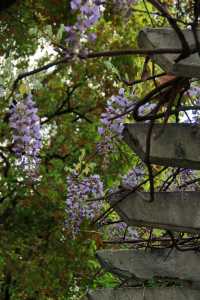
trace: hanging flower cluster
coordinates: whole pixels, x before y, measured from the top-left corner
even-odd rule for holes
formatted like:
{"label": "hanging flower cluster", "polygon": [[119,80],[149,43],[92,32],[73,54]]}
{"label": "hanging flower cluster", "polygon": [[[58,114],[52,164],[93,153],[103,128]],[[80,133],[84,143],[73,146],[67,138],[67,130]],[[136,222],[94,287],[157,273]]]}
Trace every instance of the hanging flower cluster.
{"label": "hanging flower cluster", "polygon": [[122,177],[122,183],[121,183],[123,188],[132,190],[134,188],[144,179],[144,170],[141,168],[135,168],[131,170],[128,173]]}
{"label": "hanging flower cluster", "polygon": [[[73,12],[77,14],[77,20],[75,24],[70,26],[65,26],[65,30],[67,34],[66,41],[68,48],[66,55],[71,56],[71,54],[79,54],[83,55],[88,53],[86,48],[83,49],[83,43],[90,42],[94,42],[96,39],[96,34],[89,31],[97,22],[100,18],[102,13],[105,9],[106,1],[102,0],[71,0],[70,5]],[[115,7],[116,11],[121,13],[125,16],[130,15],[131,11],[131,5],[137,1],[135,0],[113,0],[113,6]]]}
{"label": "hanging flower cluster", "polygon": [[121,139],[122,138],[122,134],[124,127],[124,123],[127,116],[132,110],[134,106],[133,102],[129,101],[125,96],[124,93],[124,89],[120,89],[118,95],[116,96],[112,96],[107,102],[106,112],[102,113],[101,116],[100,120],[102,124],[102,126],[98,128],[98,132],[101,137],[102,137],[101,141],[97,144],[97,149],[98,153],[102,154],[106,154],[108,151],[113,149],[113,136],[116,136]]}
{"label": "hanging flower cluster", "polygon": [[105,133],[108,128],[111,132],[117,134],[121,139],[124,126],[124,122],[126,118],[128,113],[132,111],[134,104],[125,97],[124,93],[124,89],[120,89],[118,94],[117,96],[113,96],[107,101],[107,105],[106,112],[101,114],[101,116],[100,120],[104,127],[99,127],[98,131],[100,135],[106,134]]}
{"label": "hanging flower cluster", "polygon": [[80,230],[80,226],[84,219],[92,220],[95,216],[100,210],[102,206],[102,201],[87,201],[91,198],[103,197],[103,184],[101,180],[99,175],[92,175],[81,180],[79,178],[76,172],[74,172],[69,176],[67,178],[67,188],[68,190],[66,204],[67,205],[66,209],[68,216],[67,225],[70,226],[74,234],[77,234]]}
{"label": "hanging flower cluster", "polygon": [[122,239],[126,240],[130,239],[134,239],[138,238],[138,234],[136,229],[133,227],[128,226],[125,222],[118,222],[120,223],[115,223],[108,226],[107,231],[107,233],[110,239]]}
{"label": "hanging flower cluster", "polygon": [[9,124],[13,131],[13,150],[18,159],[19,165],[28,173],[32,173],[34,174],[38,166],[39,160],[39,154],[42,144],[41,145],[40,119],[37,114],[38,110],[35,104],[30,93],[25,99],[20,101],[15,104],[13,104],[10,110],[10,115]]}
{"label": "hanging flower cluster", "polygon": [[67,44],[69,47],[69,52],[74,52],[78,54],[82,49],[82,41],[93,41],[97,38],[96,37],[95,33],[88,32],[88,28],[89,30],[99,19],[101,15],[100,7],[101,3],[101,1],[97,0],[71,0],[71,8],[73,11],[77,13],[77,22],[72,26],[66,26],[65,29],[68,35],[67,39],[66,40]]}

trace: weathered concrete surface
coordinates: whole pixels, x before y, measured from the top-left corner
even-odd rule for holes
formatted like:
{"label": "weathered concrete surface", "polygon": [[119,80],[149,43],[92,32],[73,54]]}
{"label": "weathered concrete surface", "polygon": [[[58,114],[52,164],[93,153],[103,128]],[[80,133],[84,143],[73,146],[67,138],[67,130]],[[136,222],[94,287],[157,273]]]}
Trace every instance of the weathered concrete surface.
{"label": "weathered concrete surface", "polygon": [[[183,124],[179,124],[171,123],[166,125],[164,131],[160,134],[159,134],[163,128],[163,124],[156,124],[154,125],[151,137],[151,141],[150,162],[154,164],[162,165],[167,166],[187,168],[194,169],[200,169],[200,125]],[[146,147],[146,138],[148,133],[149,123],[137,123],[135,124],[127,124],[123,132],[123,136],[125,141],[136,153],[143,161],[145,159]]]}
{"label": "weathered concrete surface", "polygon": [[[200,192],[155,192],[154,196],[155,200],[152,202],[147,202],[150,198],[150,193],[144,192],[135,192],[130,194],[130,190],[113,195],[109,200],[111,205],[118,203],[114,208],[124,221],[126,223],[129,225],[146,226],[144,225],[151,226],[157,228],[162,228],[172,230],[182,231],[189,232],[200,232]],[[121,202],[120,199],[124,199]]]}
{"label": "weathered concrete surface", "polygon": [[[153,55],[154,61],[163,68],[166,72],[171,73],[178,76],[194,78],[200,78],[200,61],[199,57],[197,53],[195,53],[175,64],[175,60],[180,54],[165,54]],[[145,49],[168,48],[181,48],[180,42],[176,34],[173,29],[169,28],[154,28],[152,29],[148,28],[141,31],[138,36],[138,44],[140,48]],[[190,46],[190,47],[195,46],[195,43],[192,31],[188,29],[183,30],[184,35]],[[200,40],[200,29],[197,33]]]}
{"label": "weathered concrete surface", "polygon": [[88,297],[89,300],[199,300],[200,298],[200,291],[187,288],[172,287],[168,288],[131,288],[109,289],[102,289],[94,291],[89,292]]}
{"label": "weathered concrete surface", "polygon": [[108,271],[118,276],[123,279],[136,278],[144,280],[146,279],[159,278],[169,278],[178,279],[191,282],[200,282],[200,253],[192,251],[187,251],[183,252],[175,250],[167,249],[155,249],[146,251],[142,250],[132,250],[102,250],[97,252],[97,257],[103,267]]}

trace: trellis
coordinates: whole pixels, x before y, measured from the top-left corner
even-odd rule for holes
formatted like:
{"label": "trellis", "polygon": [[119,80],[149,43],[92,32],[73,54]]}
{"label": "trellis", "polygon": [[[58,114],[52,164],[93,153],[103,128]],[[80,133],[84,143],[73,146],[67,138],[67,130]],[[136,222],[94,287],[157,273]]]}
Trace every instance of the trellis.
{"label": "trellis", "polygon": [[[172,79],[156,88],[136,104],[133,114],[136,121],[149,121],[131,124],[127,124],[123,133],[124,140],[130,147],[142,160],[147,165],[149,173],[150,191],[148,192],[122,190],[111,196],[109,200],[112,207],[126,224],[132,226],[148,226],[152,228],[166,229],[167,237],[157,240],[159,247],[147,247],[145,252],[138,243],[138,249],[102,250],[97,252],[97,257],[103,268],[119,277],[126,286],[114,289],[102,289],[88,293],[88,299],[93,300],[132,300],[160,300],[164,299],[177,300],[195,300],[200,299],[199,283],[200,279],[200,248],[199,237],[182,236],[179,240],[173,236],[172,230],[188,233],[199,233],[200,227],[200,191],[154,192],[154,175],[152,171],[152,164],[160,165],[168,167],[185,168],[200,170],[200,126],[196,124],[167,123],[169,116],[173,114],[178,115],[182,108],[180,104],[182,95],[188,88],[188,78],[200,78],[200,64],[199,53],[195,50],[197,46],[197,41],[200,36],[200,31],[195,31],[197,39],[194,39],[194,30],[182,30],[180,36],[174,29],[166,28],[164,29],[145,29],[140,32],[138,40],[139,46],[143,49],[179,48],[186,42],[190,50],[190,54],[184,53],[180,54],[155,54],[150,57],[168,73],[173,74]],[[156,96],[160,97],[159,103],[151,112],[144,116],[139,115],[139,108]],[[165,287],[149,288],[145,287],[145,283],[155,278],[158,282],[175,282],[174,286]],[[173,107],[172,91],[177,90],[180,95],[180,100],[174,112]],[[164,118],[164,124],[155,124],[155,119]],[[164,113],[158,113],[163,104],[168,106]],[[155,241],[150,236],[149,245]]]}

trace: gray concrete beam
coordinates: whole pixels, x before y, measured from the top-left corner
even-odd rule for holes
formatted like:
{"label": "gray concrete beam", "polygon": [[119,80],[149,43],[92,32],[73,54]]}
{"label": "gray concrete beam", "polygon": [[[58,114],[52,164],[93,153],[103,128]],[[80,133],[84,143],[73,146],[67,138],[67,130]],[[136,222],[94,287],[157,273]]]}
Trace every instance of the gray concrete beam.
{"label": "gray concrete beam", "polygon": [[[180,54],[163,54],[155,55],[151,56],[156,63],[164,70],[169,73],[173,74],[177,76],[193,78],[200,78],[200,61],[199,57],[197,53],[195,53],[175,64],[175,60]],[[172,28],[148,28],[141,30],[138,36],[138,44],[140,48],[145,49],[170,48],[181,48],[180,42],[176,34]],[[188,42],[190,47],[194,47],[195,45],[194,37],[192,31],[188,29],[184,29],[186,30],[182,30]],[[197,33],[200,40],[200,29]]]}
{"label": "gray concrete beam", "polygon": [[147,300],[199,300],[200,298],[200,291],[192,289],[186,288],[173,287],[170,287],[166,288],[131,288],[109,289],[101,289],[94,291],[90,291],[88,295],[88,299],[91,300]]}
{"label": "gray concrete beam", "polygon": [[192,251],[187,251],[183,252],[173,249],[154,249],[145,251],[145,250],[124,249],[122,250],[105,250],[97,251],[97,257],[102,266],[109,272],[114,274],[123,279],[136,278],[143,280],[147,280],[155,278],[169,278],[198,283],[200,280],[200,253]]}
{"label": "gray concrete beam", "polygon": [[[160,165],[176,167],[195,169],[200,169],[200,126],[198,125],[169,123],[170,124],[166,124],[164,131],[160,134],[163,124],[156,124],[154,125],[151,137],[151,144],[150,159],[151,163]],[[127,124],[123,132],[124,141],[130,146],[139,157],[143,160],[145,159],[146,147],[146,138],[148,133],[149,123],[136,123],[134,124]]]}
{"label": "gray concrete beam", "polygon": [[144,192],[135,192],[130,194],[130,190],[113,195],[109,200],[109,203],[114,206],[115,211],[119,214],[126,224],[134,226],[150,226],[156,228],[166,229],[187,232],[194,232],[198,233],[200,230],[200,192],[155,192],[154,196],[155,200],[152,202],[147,202],[150,198],[150,193]]}

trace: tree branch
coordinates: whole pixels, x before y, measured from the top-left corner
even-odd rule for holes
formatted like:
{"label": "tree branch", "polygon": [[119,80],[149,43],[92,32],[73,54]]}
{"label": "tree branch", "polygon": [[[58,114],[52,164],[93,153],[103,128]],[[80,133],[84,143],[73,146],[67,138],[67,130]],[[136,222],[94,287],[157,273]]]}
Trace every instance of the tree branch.
{"label": "tree branch", "polygon": [[[83,56],[84,55],[78,55],[78,59],[84,60],[93,58],[108,57],[124,56],[131,55],[143,55],[164,54],[180,54],[183,50],[179,48],[159,48],[157,49],[130,49],[114,50],[98,52],[93,52]],[[61,59],[57,60],[56,60],[41,67],[19,74],[13,84],[12,95],[17,86],[19,81],[26,77],[45,71],[52,67],[54,67],[58,65],[67,63],[71,60],[73,56],[69,57],[65,57]],[[192,49],[192,53],[196,53],[196,49]],[[9,98],[12,96],[10,94]]]}

